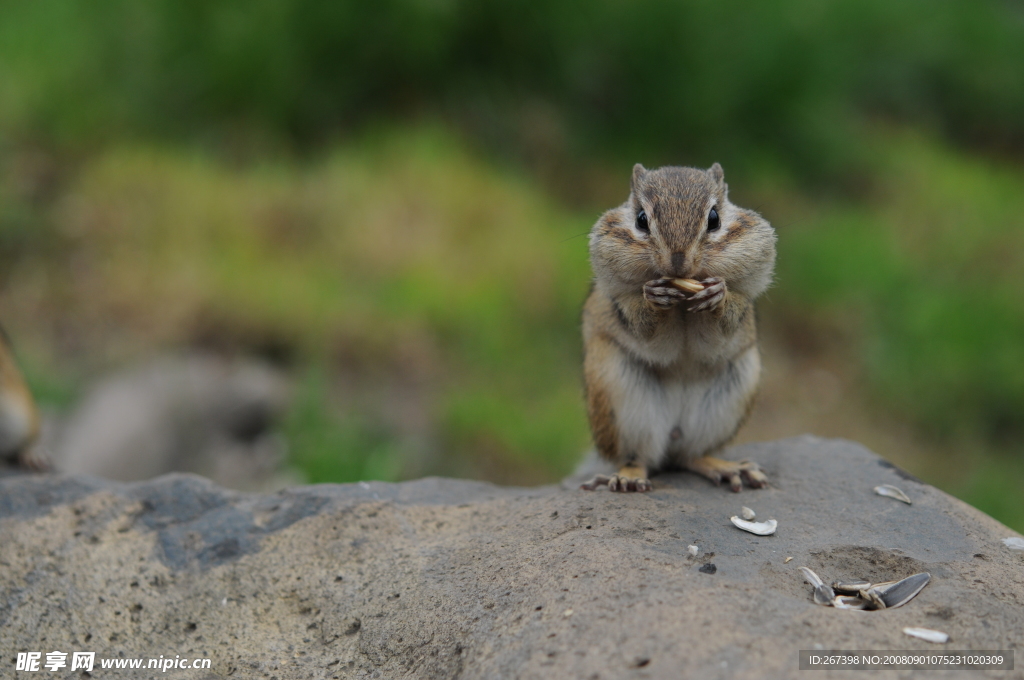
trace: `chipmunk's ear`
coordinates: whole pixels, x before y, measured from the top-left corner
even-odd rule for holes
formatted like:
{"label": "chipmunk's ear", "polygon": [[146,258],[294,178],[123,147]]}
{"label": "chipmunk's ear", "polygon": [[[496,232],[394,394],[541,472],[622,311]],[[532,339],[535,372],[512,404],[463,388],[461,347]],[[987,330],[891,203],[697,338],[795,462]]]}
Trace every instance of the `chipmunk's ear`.
{"label": "chipmunk's ear", "polygon": [[724,186],[724,171],[720,164],[716,162],[707,171],[710,177],[720,186]]}
{"label": "chipmunk's ear", "polygon": [[642,164],[638,163],[634,165],[631,182],[631,188],[634,194],[636,193],[639,183],[648,171],[647,171]]}

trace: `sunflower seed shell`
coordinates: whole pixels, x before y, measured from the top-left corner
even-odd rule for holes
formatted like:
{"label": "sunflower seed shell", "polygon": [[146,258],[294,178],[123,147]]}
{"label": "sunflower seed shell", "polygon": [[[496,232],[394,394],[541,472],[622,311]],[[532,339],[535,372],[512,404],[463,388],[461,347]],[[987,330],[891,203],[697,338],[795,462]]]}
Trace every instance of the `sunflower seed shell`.
{"label": "sunflower seed shell", "polygon": [[832,606],[836,596],[832,588],[827,585],[823,584],[814,588],[813,597],[814,603],[824,606]]}
{"label": "sunflower seed shell", "polygon": [[741,529],[757,535],[767,536],[775,533],[778,524],[776,520],[772,519],[762,522],[752,522],[744,520],[737,516],[733,516],[729,519],[734,525]]}
{"label": "sunflower seed shell", "polygon": [[871,588],[873,584],[864,580],[852,580],[850,581],[836,581],[831,584],[833,589],[837,592],[846,595],[855,595],[865,589]]}
{"label": "sunflower seed shell", "polygon": [[832,604],[836,609],[859,610],[863,610],[867,609],[867,603],[859,597],[848,595],[837,595],[834,599]]}
{"label": "sunflower seed shell", "polygon": [[931,642],[940,644],[948,642],[950,636],[943,632],[930,629],[914,627],[903,628],[903,632],[910,636],[919,638]]}
{"label": "sunflower seed shell", "polygon": [[892,498],[908,504],[908,505],[912,503],[909,497],[900,489],[892,485],[885,484],[885,485],[876,486],[874,490],[876,494]]}
{"label": "sunflower seed shell", "polygon": [[859,594],[860,598],[864,600],[868,609],[879,610],[886,609],[887,607],[878,592],[872,589],[860,590]]}
{"label": "sunflower seed shell", "polygon": [[930,573],[922,572],[903,579],[891,585],[881,584],[873,586],[869,592],[876,592],[885,604],[885,608],[894,608],[899,607],[913,599],[930,581]]}
{"label": "sunflower seed shell", "polygon": [[799,567],[800,570],[809,584],[816,588],[824,584],[818,575],[812,570],[806,567]]}

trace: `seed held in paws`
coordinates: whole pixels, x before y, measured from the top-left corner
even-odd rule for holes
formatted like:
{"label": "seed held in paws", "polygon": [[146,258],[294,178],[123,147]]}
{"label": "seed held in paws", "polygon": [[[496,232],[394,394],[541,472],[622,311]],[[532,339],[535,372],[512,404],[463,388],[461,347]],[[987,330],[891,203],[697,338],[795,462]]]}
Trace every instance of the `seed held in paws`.
{"label": "seed held in paws", "polygon": [[678,278],[670,280],[670,283],[675,287],[686,292],[692,293],[696,293],[704,290],[704,285],[698,281],[691,279]]}

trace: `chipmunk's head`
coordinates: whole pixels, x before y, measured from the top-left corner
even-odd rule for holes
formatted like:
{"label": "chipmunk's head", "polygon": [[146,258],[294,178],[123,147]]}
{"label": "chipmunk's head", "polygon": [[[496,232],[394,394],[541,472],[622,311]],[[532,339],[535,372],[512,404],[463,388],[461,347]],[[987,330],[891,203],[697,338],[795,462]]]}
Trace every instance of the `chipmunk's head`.
{"label": "chipmunk's head", "polygon": [[665,167],[650,171],[637,163],[633,169],[630,198],[622,206],[608,212],[599,220],[591,234],[591,259],[596,273],[608,272],[624,283],[632,285],[659,278],[687,278],[700,280],[712,276],[722,277],[731,285],[755,295],[763,291],[770,281],[775,255],[775,236],[772,227],[755,212],[739,208],[730,203],[722,167],[717,162],[707,170],[685,167]]}

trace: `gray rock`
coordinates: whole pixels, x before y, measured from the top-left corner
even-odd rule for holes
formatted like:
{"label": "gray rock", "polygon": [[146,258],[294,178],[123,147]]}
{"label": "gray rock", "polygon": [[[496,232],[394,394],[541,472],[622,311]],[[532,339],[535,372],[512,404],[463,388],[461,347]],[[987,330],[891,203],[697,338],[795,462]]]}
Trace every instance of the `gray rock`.
{"label": "gray rock", "polygon": [[[209,657],[211,670],[173,670],[174,677],[381,678],[754,678],[797,677],[798,650],[987,650],[1019,648],[1024,638],[1024,555],[1000,542],[1014,532],[976,510],[903,473],[855,443],[803,437],[734,449],[729,456],[753,458],[769,472],[773,487],[736,495],[688,474],[657,477],[651,494],[626,494],[558,488],[503,488],[478,482],[431,478],[411,482],[310,486],[268,495],[230,493],[195,475],[169,475],[148,482],[121,484],[83,476],[25,475],[0,479],[0,667],[8,678],[18,651],[95,651],[98,658]],[[881,581],[928,570],[933,581],[914,599],[899,609],[873,612],[843,611],[815,605],[799,568],[808,565],[826,581],[859,578]],[[780,523],[776,535],[761,537],[740,531],[728,521],[743,504]],[[904,636],[906,626],[940,629],[952,637],[944,646]],[[871,489],[885,483],[899,485],[913,500],[913,506],[878,496]],[[158,671],[121,672],[126,677],[163,677]],[[944,671],[943,677],[979,677],[975,671]],[[698,557],[688,555],[689,543],[701,547]],[[1024,677],[1018,669],[1001,677]]]}

